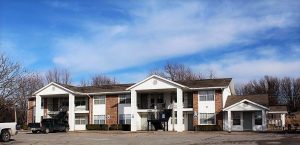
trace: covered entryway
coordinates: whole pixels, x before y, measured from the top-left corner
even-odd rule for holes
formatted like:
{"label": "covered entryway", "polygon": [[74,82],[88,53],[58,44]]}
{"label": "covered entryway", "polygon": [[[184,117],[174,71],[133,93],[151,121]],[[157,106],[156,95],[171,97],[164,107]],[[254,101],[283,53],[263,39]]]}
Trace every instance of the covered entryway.
{"label": "covered entryway", "polygon": [[253,95],[251,96],[229,96],[226,102],[225,107],[223,110],[224,112],[224,127],[223,129],[230,132],[231,131],[266,131],[267,127],[267,122],[266,111],[270,110],[269,109],[269,108],[263,105],[268,104],[268,96],[266,95]]}

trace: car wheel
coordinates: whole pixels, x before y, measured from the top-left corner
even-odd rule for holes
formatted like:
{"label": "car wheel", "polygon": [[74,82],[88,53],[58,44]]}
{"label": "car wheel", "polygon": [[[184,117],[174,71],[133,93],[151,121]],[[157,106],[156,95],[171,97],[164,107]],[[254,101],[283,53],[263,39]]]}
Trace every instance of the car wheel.
{"label": "car wheel", "polygon": [[9,141],[11,136],[8,130],[3,130],[1,134],[1,140],[5,142],[8,142]]}
{"label": "car wheel", "polygon": [[50,132],[49,128],[46,128],[45,131],[46,135],[47,134]]}
{"label": "car wheel", "polygon": [[38,132],[36,131],[32,131],[33,134],[36,134]]}
{"label": "car wheel", "polygon": [[68,132],[69,130],[69,128],[67,126],[64,131],[64,132]]}

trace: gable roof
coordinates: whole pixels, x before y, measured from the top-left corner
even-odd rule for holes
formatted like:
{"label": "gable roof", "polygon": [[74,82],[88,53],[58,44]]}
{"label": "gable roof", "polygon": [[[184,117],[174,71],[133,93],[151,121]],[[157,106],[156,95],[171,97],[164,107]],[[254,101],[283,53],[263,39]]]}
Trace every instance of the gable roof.
{"label": "gable roof", "polygon": [[73,91],[69,89],[58,83],[52,82],[47,85],[34,92],[33,95],[34,95],[40,92],[50,86],[53,85],[68,92],[73,93],[75,93]]}
{"label": "gable roof", "polygon": [[198,80],[182,81],[174,81],[180,84],[184,85],[190,88],[201,88],[218,87],[225,87],[229,86],[231,81],[232,81],[232,78],[220,78],[216,79],[206,79]]}
{"label": "gable roof", "polygon": [[248,100],[250,101],[266,107],[269,105],[268,95],[266,94],[260,94],[258,95],[244,95],[228,96],[228,97],[225,104],[225,108],[226,108],[242,101],[243,100]]}
{"label": "gable roof", "polygon": [[170,83],[176,86],[183,87],[181,88],[185,88],[187,87],[174,81],[172,81],[168,79],[161,77],[157,75],[153,75],[137,83],[132,86],[131,86],[125,90],[129,90],[143,83],[152,78],[156,78]]}

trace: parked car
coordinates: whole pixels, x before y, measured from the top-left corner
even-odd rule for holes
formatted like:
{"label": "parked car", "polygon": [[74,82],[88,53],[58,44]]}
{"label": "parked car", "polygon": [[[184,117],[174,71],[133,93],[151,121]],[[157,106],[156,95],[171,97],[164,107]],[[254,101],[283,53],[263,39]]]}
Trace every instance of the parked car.
{"label": "parked car", "polygon": [[40,123],[29,123],[28,125],[29,129],[33,132],[31,133],[37,133],[42,131]]}
{"label": "parked car", "polygon": [[11,122],[7,123],[0,123],[0,128],[1,136],[0,140],[6,142],[10,140],[11,138],[11,136],[17,135],[18,131],[17,130],[17,123],[15,122]]}
{"label": "parked car", "polygon": [[63,120],[51,118],[47,118],[49,119],[43,119],[41,123],[41,131],[45,133],[53,132],[58,131],[62,131],[66,132],[69,131],[69,126],[68,122]]}

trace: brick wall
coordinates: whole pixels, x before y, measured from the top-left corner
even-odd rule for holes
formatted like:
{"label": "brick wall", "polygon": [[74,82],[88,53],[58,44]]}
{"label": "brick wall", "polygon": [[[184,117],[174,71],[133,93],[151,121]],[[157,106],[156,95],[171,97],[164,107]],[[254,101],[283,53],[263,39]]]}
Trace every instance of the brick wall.
{"label": "brick wall", "polygon": [[34,121],[33,114],[33,110],[35,106],[35,98],[30,98],[28,101],[27,117],[27,125],[29,123],[33,123]]}
{"label": "brick wall", "polygon": [[106,124],[110,125],[113,124],[118,124],[118,95],[107,95],[106,98],[106,116],[110,115],[110,119],[109,120],[107,116],[106,118]]}
{"label": "brick wall", "polygon": [[195,113],[196,112],[197,113],[197,117],[193,117],[193,123],[194,127],[196,125],[198,125],[198,91],[194,91],[196,92],[193,92],[193,112]]}
{"label": "brick wall", "polygon": [[215,93],[215,103],[216,119],[216,124],[222,126],[223,124],[223,119],[222,104],[222,90],[216,90]]}
{"label": "brick wall", "polygon": [[89,108],[89,124],[93,124],[93,98],[91,97],[90,96],[88,100],[89,106],[88,105]]}

